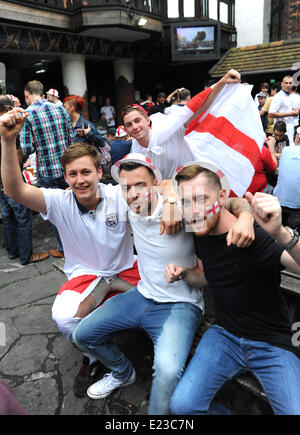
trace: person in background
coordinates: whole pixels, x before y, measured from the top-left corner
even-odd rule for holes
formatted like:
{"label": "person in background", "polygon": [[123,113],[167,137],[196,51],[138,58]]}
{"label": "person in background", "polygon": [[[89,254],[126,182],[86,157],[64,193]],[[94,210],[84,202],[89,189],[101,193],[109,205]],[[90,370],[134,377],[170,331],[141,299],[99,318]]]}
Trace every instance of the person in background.
{"label": "person in background", "polygon": [[[261,110],[265,103],[267,98],[267,96],[265,93],[261,92],[258,94],[257,95],[258,103],[259,103],[258,108],[259,112]],[[266,129],[267,125],[267,118],[266,114],[260,114],[262,125],[264,130]]]}
{"label": "person in background", "polygon": [[164,113],[168,115],[169,114],[173,112],[175,110],[180,110],[180,108],[185,106],[190,100],[191,98],[191,91],[185,88],[180,88],[173,92],[176,92],[176,99],[174,103],[170,106],[165,109]]}
{"label": "person in background", "polygon": [[88,103],[89,119],[92,123],[97,123],[100,121],[100,117],[98,108],[97,107],[97,102],[96,95],[92,95],[90,98]]}
{"label": "person in background", "polygon": [[274,124],[278,121],[284,121],[286,124],[287,135],[291,146],[293,143],[295,124],[295,118],[299,116],[299,112],[300,108],[293,108],[292,101],[290,98],[290,94],[292,90],[293,86],[293,77],[288,75],[283,78],[281,84],[281,89],[274,97],[271,104],[269,112],[269,116],[274,119]]}
{"label": "person in background", "polygon": [[275,186],[273,195],[277,197],[282,208],[282,223],[296,229],[300,233],[300,129],[298,126],[298,130],[295,135],[295,141],[294,139],[295,146],[286,147],[282,150],[280,160],[278,171],[278,178],[276,186]]}
{"label": "person in background", "polygon": [[115,107],[111,104],[111,100],[108,96],[106,99],[105,97],[105,105],[102,106],[100,110],[100,113],[104,113],[108,128],[111,127],[115,127],[116,112]]}
{"label": "person in background", "polygon": [[254,100],[257,106],[259,106],[258,96],[261,92],[265,94],[266,94],[267,97],[269,97],[269,92],[270,86],[268,82],[264,82],[260,84],[259,89],[260,89],[259,93],[255,95]]}
{"label": "person in background", "polygon": [[140,105],[144,108],[148,115],[149,117],[151,114],[151,110],[154,105],[153,101],[152,100],[152,94],[148,93],[146,95],[146,100],[141,102]]}
{"label": "person in background", "polygon": [[[0,172],[0,203],[3,227],[3,231],[5,247],[8,254],[9,259],[19,258],[21,265],[29,264],[45,260],[49,257],[48,252],[33,252],[32,245],[32,210],[24,206],[5,194],[2,184]],[[6,96],[0,96],[0,116],[13,109],[12,100]],[[20,172],[22,169],[22,162],[26,157],[20,148],[19,138],[17,136],[16,141],[18,161],[20,166]],[[0,149],[0,158],[1,156],[1,147]]]}
{"label": "person in background", "polygon": [[[66,189],[68,186],[63,175],[60,159],[64,150],[74,142],[74,134],[70,117],[64,107],[60,105],[48,102],[44,97],[44,85],[40,82],[35,80],[27,83],[24,88],[24,95],[27,106],[26,111],[28,115],[20,134],[20,141],[21,147],[26,156],[36,153],[37,175],[40,187]],[[63,248],[59,234],[56,228],[52,225],[54,231],[58,242],[58,249],[48,250],[53,257],[63,258]]]}
{"label": "person in background", "polygon": [[265,102],[263,106],[259,111],[261,116],[266,116],[267,121],[265,129],[265,131],[267,135],[268,136],[272,135],[274,130],[274,119],[268,116],[269,109],[271,104],[274,97],[278,91],[279,87],[279,85],[280,84],[276,83],[271,85],[270,90],[270,95],[271,95]]}
{"label": "person in background", "polygon": [[75,142],[80,142],[85,141],[92,144],[98,148],[105,146],[105,142],[101,134],[97,130],[93,123],[85,119],[81,112],[86,103],[84,98],[78,95],[70,95],[64,99],[64,105],[69,114],[71,118],[75,136]]}
{"label": "person in background", "polygon": [[110,150],[112,165],[116,162],[121,159],[130,152],[131,146],[132,144],[131,139],[124,127],[122,125],[117,128],[115,135],[109,134],[107,136],[108,141],[109,139],[111,150]]}
{"label": "person in background", "polygon": [[170,105],[166,100],[166,94],[163,92],[159,92],[157,96],[157,100],[156,104],[152,107],[151,111],[151,115],[159,112],[162,113],[164,113],[165,108],[169,106]]}
{"label": "person in background", "polygon": [[61,105],[63,105],[62,101],[59,99],[59,95],[57,90],[52,88],[53,89],[49,89],[46,93],[46,97],[48,101],[54,104]]}
{"label": "person in background", "polygon": [[279,159],[282,151],[285,147],[290,145],[289,138],[286,133],[286,125],[284,121],[277,121],[274,126],[274,130],[273,137],[276,139],[275,148],[276,157]]}
{"label": "person in background", "polygon": [[269,193],[273,190],[271,185],[268,185],[268,174],[275,174],[277,167],[277,159],[275,153],[275,139],[269,135],[263,147],[261,152],[260,157],[255,166],[255,172],[251,183],[247,190],[253,194],[257,192],[262,192]]}

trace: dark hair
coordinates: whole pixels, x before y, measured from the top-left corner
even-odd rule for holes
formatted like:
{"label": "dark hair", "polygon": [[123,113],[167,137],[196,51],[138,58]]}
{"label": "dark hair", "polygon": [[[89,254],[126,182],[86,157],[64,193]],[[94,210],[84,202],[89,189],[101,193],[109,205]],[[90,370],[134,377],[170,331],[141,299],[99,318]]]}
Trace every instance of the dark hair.
{"label": "dark hair", "polygon": [[265,87],[266,88],[269,90],[270,86],[268,82],[265,82],[261,83],[259,87],[260,89],[260,90]]}
{"label": "dark hair", "polygon": [[146,111],[141,105],[135,104],[129,104],[124,107],[121,112],[122,123],[124,124],[124,117],[128,114],[133,111],[137,111],[143,116],[148,119],[148,115]]}
{"label": "dark hair", "polygon": [[44,87],[42,83],[36,80],[32,80],[34,81],[30,81],[25,85],[24,90],[25,91],[26,91],[31,95],[38,95],[42,97],[44,93]]}
{"label": "dark hair", "polygon": [[281,88],[281,86],[279,82],[277,82],[272,84],[271,84],[270,88],[271,90],[275,90],[276,89],[278,93]]}
{"label": "dark hair", "polygon": [[181,88],[183,89],[178,92],[178,102],[187,100],[187,98],[191,96],[191,93],[189,89],[183,88]]}
{"label": "dark hair", "polygon": [[6,110],[6,108],[13,108],[13,103],[10,98],[5,95],[1,95],[0,98],[0,114],[3,114]]}
{"label": "dark hair", "polygon": [[122,170],[130,172],[140,167],[145,167],[149,173],[152,177],[156,178],[156,177],[153,171],[147,166],[140,163],[132,162],[128,162],[126,163],[122,163],[119,168],[119,175],[121,171]]}
{"label": "dark hair", "polygon": [[277,130],[277,131],[286,133],[286,123],[283,121],[277,121],[274,126],[274,131]]}

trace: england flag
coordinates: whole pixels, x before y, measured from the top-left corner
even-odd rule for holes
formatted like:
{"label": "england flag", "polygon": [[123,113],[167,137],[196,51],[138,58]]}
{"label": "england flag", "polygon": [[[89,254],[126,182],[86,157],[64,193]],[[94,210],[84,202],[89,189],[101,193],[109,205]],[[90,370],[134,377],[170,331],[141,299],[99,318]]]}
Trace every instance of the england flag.
{"label": "england flag", "polygon": [[[230,184],[232,196],[242,197],[251,183],[255,170],[255,165],[259,158],[265,139],[265,134],[263,130],[259,112],[253,101],[251,94],[252,86],[239,84],[227,84],[216,98],[210,109],[188,125],[185,135],[185,139],[188,143],[194,156],[197,161],[204,157],[209,159],[214,162],[219,169],[224,172],[228,179]],[[194,107],[190,107],[191,111],[195,111]]]}

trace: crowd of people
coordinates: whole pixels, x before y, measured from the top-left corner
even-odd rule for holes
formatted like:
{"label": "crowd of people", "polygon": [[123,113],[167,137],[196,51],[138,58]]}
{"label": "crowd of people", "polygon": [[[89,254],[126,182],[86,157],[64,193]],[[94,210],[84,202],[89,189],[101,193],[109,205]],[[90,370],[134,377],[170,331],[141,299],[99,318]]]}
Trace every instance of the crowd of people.
{"label": "crowd of people", "polygon": [[[300,189],[299,184],[300,139],[298,131],[300,103],[290,102],[293,83],[289,76],[284,77],[279,91],[263,102],[263,95],[270,90],[264,83],[256,98],[266,136],[250,187],[243,198],[229,197],[231,190],[228,179],[212,159],[196,159],[185,137],[186,130],[196,119],[201,125],[201,115],[210,109],[226,86],[240,86],[241,76],[232,69],[216,83],[193,97],[188,89],[180,88],[168,96],[160,92],[155,105],[149,94],[145,100],[125,106],[121,112],[122,124],[116,127],[116,112],[108,97],[101,111],[97,109],[95,95],[88,102],[90,120],[85,119],[82,113],[86,101],[79,95],[71,95],[60,102],[58,92],[52,88],[44,95],[43,84],[34,80],[24,87],[26,110],[16,104],[12,95],[0,96],[1,172],[2,183],[1,196],[9,203],[15,216],[13,233],[6,223],[1,200],[5,245],[10,259],[19,256],[24,264],[45,259],[49,253],[32,253],[31,241],[27,240],[27,254],[22,252],[22,231],[28,230],[15,206],[38,213],[53,226],[59,247],[48,252],[53,256],[65,258],[64,270],[67,280],[59,290],[52,308],[52,316],[62,334],[83,352],[82,368],[74,380],[73,388],[75,396],[102,400],[117,389],[132,384],[136,378],[135,368],[113,340],[122,330],[143,328],[152,339],[154,348],[153,375],[148,414],[229,414],[230,410],[215,401],[215,395],[226,381],[245,371],[250,371],[259,379],[275,414],[300,414],[299,350],[292,344],[292,333],[287,305],[280,290],[280,270],[285,267],[300,273],[299,211]],[[206,286],[212,292],[216,316],[215,322],[203,336],[191,361],[187,364],[188,355],[205,310],[203,292]],[[25,160],[35,154],[38,185],[27,183],[22,174]],[[99,373],[103,365],[111,371],[100,380]],[[99,182],[110,171],[113,183]],[[266,172],[275,175],[275,181],[266,177]]]}

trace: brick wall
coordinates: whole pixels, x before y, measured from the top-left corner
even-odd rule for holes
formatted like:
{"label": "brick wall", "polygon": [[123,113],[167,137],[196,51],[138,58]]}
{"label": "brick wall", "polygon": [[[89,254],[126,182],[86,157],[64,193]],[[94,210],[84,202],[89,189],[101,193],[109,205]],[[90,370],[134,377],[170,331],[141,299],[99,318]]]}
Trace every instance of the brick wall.
{"label": "brick wall", "polygon": [[300,39],[300,0],[285,0],[284,5],[282,12],[282,39],[288,40],[295,39]]}

